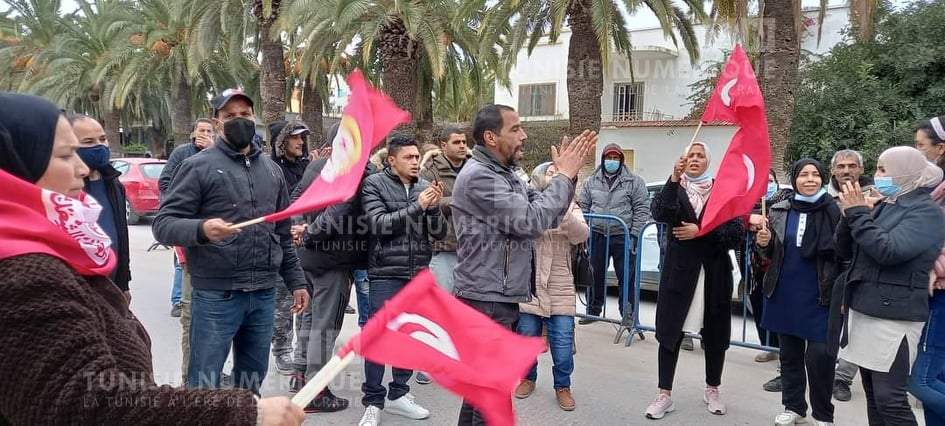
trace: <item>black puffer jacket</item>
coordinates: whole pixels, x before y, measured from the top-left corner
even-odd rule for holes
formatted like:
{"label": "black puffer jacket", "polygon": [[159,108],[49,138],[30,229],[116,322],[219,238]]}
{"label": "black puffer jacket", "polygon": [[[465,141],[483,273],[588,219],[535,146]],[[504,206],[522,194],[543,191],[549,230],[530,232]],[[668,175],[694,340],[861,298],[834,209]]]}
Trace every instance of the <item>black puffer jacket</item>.
{"label": "black puffer jacket", "polygon": [[429,241],[430,236],[441,240],[447,231],[439,209],[434,205],[432,209],[423,210],[417,200],[420,193],[430,185],[428,181],[418,178],[407,189],[398,176],[388,167],[381,172],[371,175],[364,180],[361,195],[361,200],[371,231],[369,250],[369,279],[392,279],[409,280],[420,270],[427,267],[432,255],[432,248]]}
{"label": "black puffer jacket", "polygon": [[[321,211],[305,214],[304,219],[308,227],[303,239],[303,244],[298,251],[303,269],[315,276],[320,276],[331,270],[348,269],[367,269],[367,262],[369,229],[367,220],[362,207],[359,189],[355,196],[347,202],[335,205]],[[328,159],[319,159],[310,164],[291,197],[292,203],[310,186],[319,175]],[[377,172],[372,163],[368,162],[365,172],[365,178]]]}

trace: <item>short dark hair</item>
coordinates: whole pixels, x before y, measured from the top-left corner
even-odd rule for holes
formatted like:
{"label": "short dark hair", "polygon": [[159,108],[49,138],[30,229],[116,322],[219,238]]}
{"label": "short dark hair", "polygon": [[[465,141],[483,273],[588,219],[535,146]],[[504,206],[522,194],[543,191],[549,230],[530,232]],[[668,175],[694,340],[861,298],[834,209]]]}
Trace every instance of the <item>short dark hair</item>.
{"label": "short dark hair", "polygon": [[394,133],[389,139],[387,145],[387,156],[396,156],[403,147],[413,146],[419,148],[416,138],[403,133]]}
{"label": "short dark hair", "polygon": [[192,132],[193,132],[197,130],[197,126],[202,123],[208,124],[212,127],[216,126],[215,125],[214,121],[212,119],[204,118],[200,118],[195,121],[195,122],[192,128]]}
{"label": "short dark hair", "polygon": [[509,111],[514,112],[515,110],[509,106],[497,104],[488,104],[479,109],[475,116],[472,134],[474,141],[478,144],[485,145],[484,136],[484,132],[488,130],[498,134],[504,125],[502,117],[502,111]]}
{"label": "short dark hair", "polygon": [[88,115],[75,112],[71,113],[66,113],[66,117],[70,125],[73,125],[78,122],[89,119],[94,119]]}
{"label": "short dark hair", "polygon": [[437,136],[437,142],[441,144],[447,142],[452,134],[458,134],[462,135],[466,133],[458,127],[454,126],[447,126],[440,131]]}

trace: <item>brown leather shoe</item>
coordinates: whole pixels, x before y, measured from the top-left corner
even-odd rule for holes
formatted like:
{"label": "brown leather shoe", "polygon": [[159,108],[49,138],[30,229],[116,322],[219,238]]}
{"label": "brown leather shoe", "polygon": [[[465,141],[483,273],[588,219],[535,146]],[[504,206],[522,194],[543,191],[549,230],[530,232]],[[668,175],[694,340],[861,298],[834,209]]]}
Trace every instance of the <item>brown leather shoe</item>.
{"label": "brown leather shoe", "polygon": [[536,387],[536,382],[529,380],[522,380],[515,390],[515,397],[519,399],[524,399],[529,397],[534,391]]}
{"label": "brown leather shoe", "polygon": [[556,390],[556,395],[559,406],[562,410],[567,411],[574,411],[576,404],[571,392],[570,388],[562,388]]}

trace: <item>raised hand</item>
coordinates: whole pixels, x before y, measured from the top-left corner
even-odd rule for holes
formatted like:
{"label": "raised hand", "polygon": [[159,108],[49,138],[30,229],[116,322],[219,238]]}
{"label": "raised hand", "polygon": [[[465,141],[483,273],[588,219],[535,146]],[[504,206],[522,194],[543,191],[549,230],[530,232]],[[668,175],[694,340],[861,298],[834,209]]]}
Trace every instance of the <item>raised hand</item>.
{"label": "raised hand", "polygon": [[567,136],[563,137],[560,147],[552,146],[552,160],[559,173],[574,179],[587,160],[588,155],[592,152],[596,146],[598,139],[597,133],[589,130],[585,130],[577,137],[572,140],[568,140]]}

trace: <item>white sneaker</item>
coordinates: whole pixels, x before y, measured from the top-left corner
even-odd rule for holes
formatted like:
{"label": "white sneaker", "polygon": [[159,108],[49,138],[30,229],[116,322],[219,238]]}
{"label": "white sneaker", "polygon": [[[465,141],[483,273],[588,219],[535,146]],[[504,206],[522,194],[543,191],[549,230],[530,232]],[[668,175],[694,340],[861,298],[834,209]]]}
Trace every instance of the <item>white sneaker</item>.
{"label": "white sneaker", "polygon": [[377,426],[380,424],[380,420],[381,408],[374,406],[368,406],[365,410],[364,414],[357,426]]}
{"label": "white sneaker", "polygon": [[405,396],[395,400],[386,402],[384,411],[405,417],[416,420],[420,420],[428,418],[430,415],[430,411],[418,405],[412,398]]}
{"label": "white sneaker", "polygon": [[785,411],[777,415],[775,419],[775,425],[782,426],[794,425],[801,424],[807,424],[807,418],[796,413],[790,410],[785,410]]}
{"label": "white sneaker", "polygon": [[644,415],[649,419],[656,420],[663,418],[665,414],[674,411],[673,403],[670,397],[663,393],[659,393],[657,397],[647,408]]}
{"label": "white sneaker", "polygon": [[815,425],[818,426],[833,426],[834,424],[835,423],[829,422],[816,421]]}

